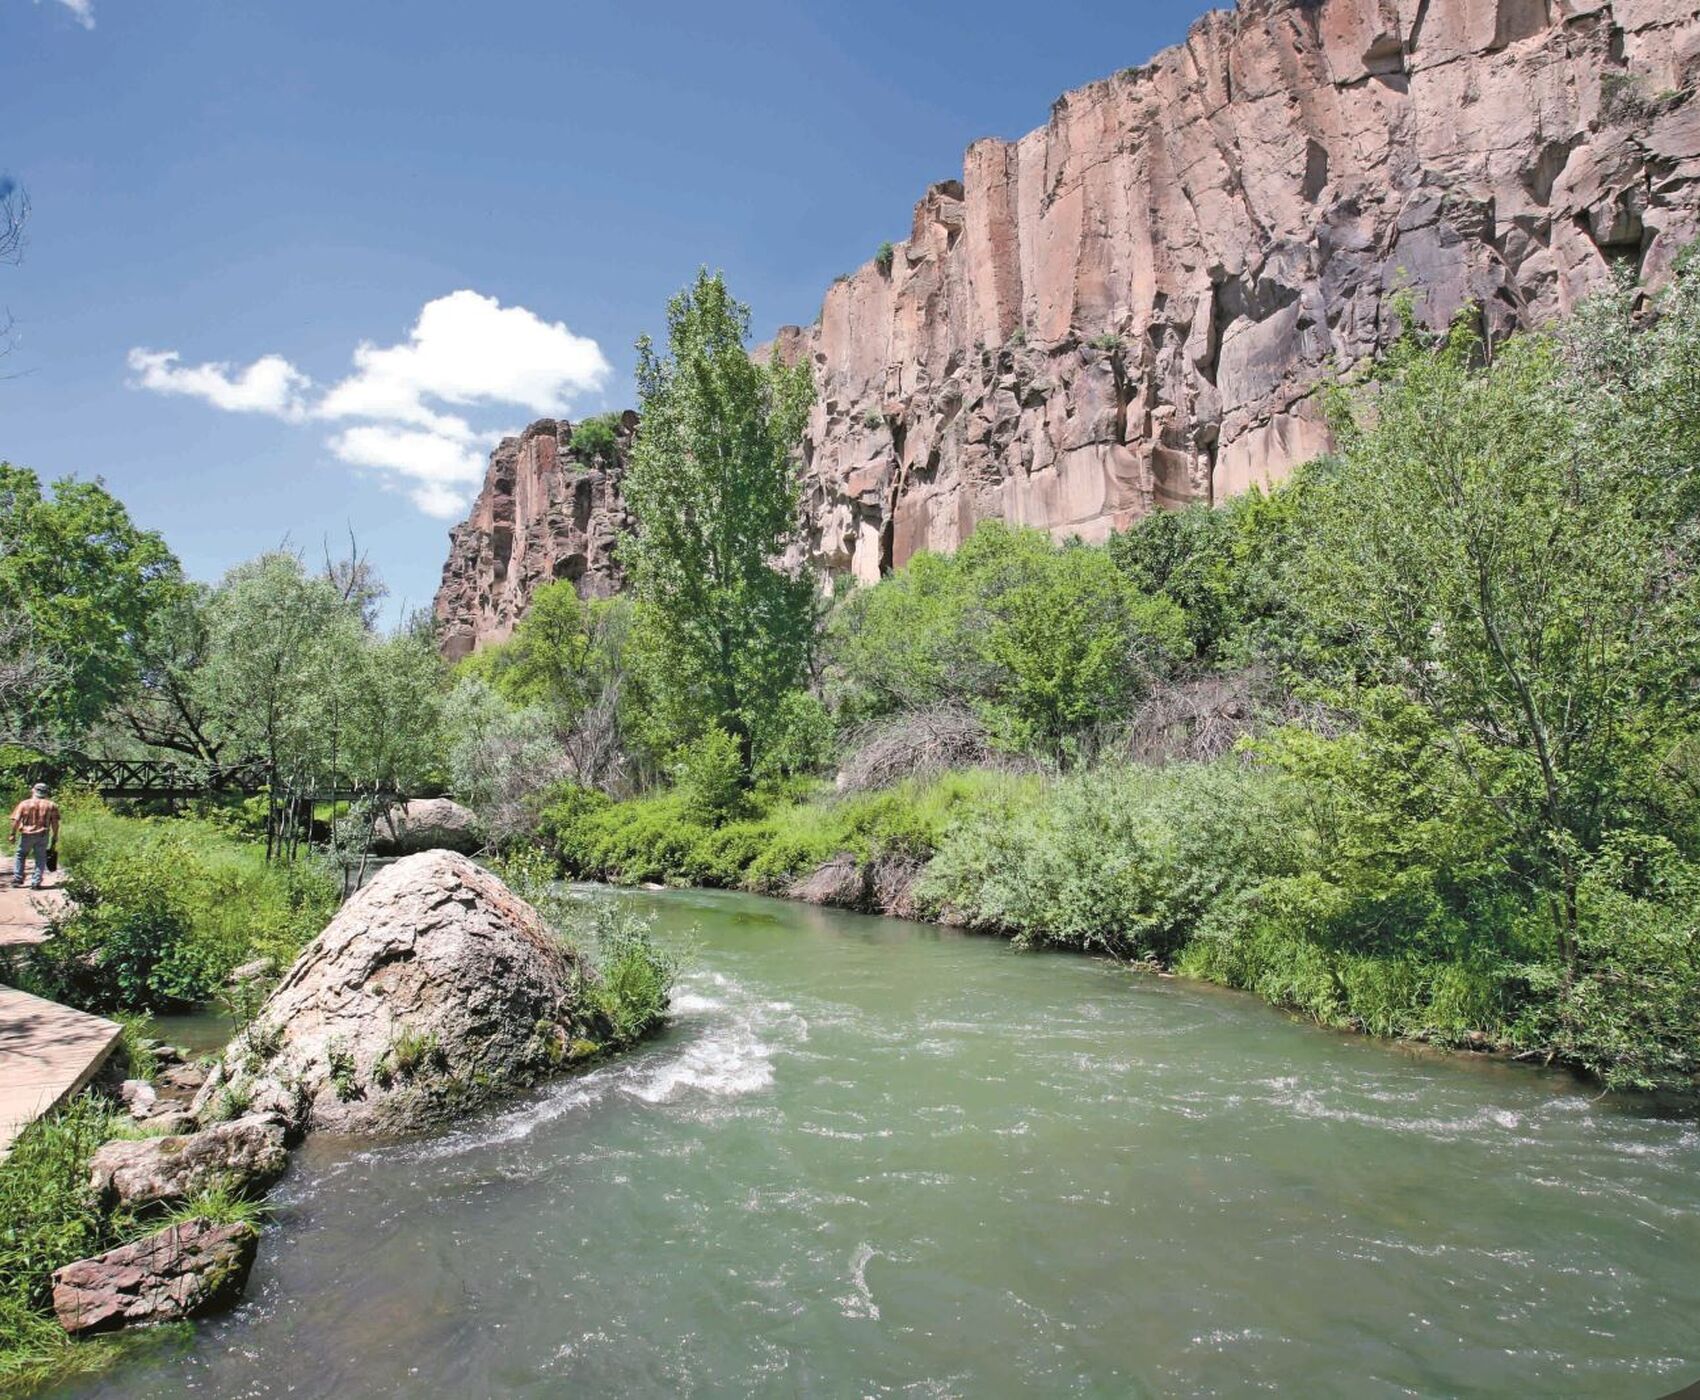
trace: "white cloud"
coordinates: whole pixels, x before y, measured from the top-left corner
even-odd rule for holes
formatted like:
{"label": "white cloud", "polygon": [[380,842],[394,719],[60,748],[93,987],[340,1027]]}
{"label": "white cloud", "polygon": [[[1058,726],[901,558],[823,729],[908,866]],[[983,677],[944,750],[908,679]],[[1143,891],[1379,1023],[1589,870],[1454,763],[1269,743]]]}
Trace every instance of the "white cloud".
{"label": "white cloud", "polygon": [[403,479],[410,498],[421,511],[436,518],[453,518],[464,511],[484,473],[484,457],[471,433],[463,438],[429,430],[381,425],[363,425],[345,430],[328,440],[331,451],[343,462]]}
{"label": "white cloud", "polygon": [[95,27],[95,23],[92,0],[57,0],[60,4],[70,11],[80,25],[86,29],[91,30]]}
{"label": "white cloud", "polygon": [[406,343],[385,347],[363,342],[354,353],[356,372],[331,388],[314,411],[325,418],[366,417],[441,427],[443,416],[425,405],[428,398],[459,407],[495,403],[517,405],[540,415],[566,414],[571,395],[600,390],[612,371],[594,340],[571,333],[564,324],[546,322],[522,306],[502,307],[496,299],[463,289],[425,304]]}
{"label": "white cloud", "polygon": [[335,434],[325,444],[338,459],[357,469],[376,472],[385,484],[405,491],[420,511],[446,519],[462,512],[484,473],[484,456],[502,434],[476,429],[466,414],[490,406],[525,409],[537,416],[566,416],[575,397],[600,391],[613,371],[596,342],[519,306],[504,307],[494,298],[461,289],[424,304],[405,342],[385,347],[363,341],[353,352],[354,371],[309,402],[310,380],[282,357],[270,354],[239,370],[223,362],[184,367],[177,352],[133,349],[128,359],[138,388],[198,397],[224,410],[269,413],[288,420],[362,421]]}
{"label": "white cloud", "polygon": [[305,416],[304,394],[312,382],[280,355],[265,355],[239,371],[227,362],[211,362],[193,366],[182,365],[179,353],[135,348],[128,353],[129,368],[138,376],[133,385],[160,393],[198,397],[226,411],[264,413],[297,421]]}

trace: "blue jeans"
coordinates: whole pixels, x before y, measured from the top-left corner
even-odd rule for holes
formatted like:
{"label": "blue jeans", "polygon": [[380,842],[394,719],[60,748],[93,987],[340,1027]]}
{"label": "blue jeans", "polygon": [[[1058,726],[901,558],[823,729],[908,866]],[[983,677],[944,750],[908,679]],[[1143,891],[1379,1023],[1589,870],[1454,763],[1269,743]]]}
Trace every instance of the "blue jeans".
{"label": "blue jeans", "polygon": [[32,888],[41,888],[50,833],[44,831],[39,833],[19,835],[13,883],[20,885],[25,881],[26,857],[33,857],[34,865]]}

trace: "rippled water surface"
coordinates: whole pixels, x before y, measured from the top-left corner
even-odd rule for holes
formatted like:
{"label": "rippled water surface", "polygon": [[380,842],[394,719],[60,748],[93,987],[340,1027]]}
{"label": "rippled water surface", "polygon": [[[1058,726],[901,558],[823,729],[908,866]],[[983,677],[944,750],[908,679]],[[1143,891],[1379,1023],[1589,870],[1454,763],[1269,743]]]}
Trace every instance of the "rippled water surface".
{"label": "rippled water surface", "polygon": [[1067,956],[1016,956],[999,942],[733,895],[622,895],[656,912],[665,937],[694,937],[697,953],[668,1034],[642,1051],[437,1138],[365,1150],[315,1140],[297,1155],[245,1305],[175,1350],[70,1393],[120,1396],[1003,1395],[1379,1395],[1658,1396],[1700,1376],[1700,1138],[1692,1122],[1657,1119],[1520,1068],[1422,1056],[1292,1023],[1251,1000]]}

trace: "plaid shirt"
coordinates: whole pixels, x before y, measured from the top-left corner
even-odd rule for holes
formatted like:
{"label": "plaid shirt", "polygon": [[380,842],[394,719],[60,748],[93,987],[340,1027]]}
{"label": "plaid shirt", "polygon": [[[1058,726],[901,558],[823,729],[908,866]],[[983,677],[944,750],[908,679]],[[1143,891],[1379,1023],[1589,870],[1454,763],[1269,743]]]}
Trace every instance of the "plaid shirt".
{"label": "plaid shirt", "polygon": [[14,830],[24,835],[34,835],[59,827],[60,813],[58,805],[49,799],[32,797],[21,802],[11,813],[11,822]]}

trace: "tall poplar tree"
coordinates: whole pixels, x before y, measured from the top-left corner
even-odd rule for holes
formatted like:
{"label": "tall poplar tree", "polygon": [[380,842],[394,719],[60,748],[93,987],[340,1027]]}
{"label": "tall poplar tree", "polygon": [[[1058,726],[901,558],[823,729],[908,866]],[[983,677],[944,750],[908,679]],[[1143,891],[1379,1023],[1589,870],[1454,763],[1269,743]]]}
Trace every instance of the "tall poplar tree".
{"label": "tall poplar tree", "polygon": [[749,310],[732,298],[721,275],[704,271],[668,304],[668,349],[661,355],[646,336],[638,341],[641,420],[622,490],[638,525],[623,550],[639,604],[638,663],[661,738],[678,745],[717,727],[736,738],[745,774],[750,771],[755,741],[783,697],[805,681],[815,619],[813,584],[806,571],[785,564],[786,553],[799,543],[799,487],[795,455],[814,393],[807,365],[758,364],[749,356]]}

